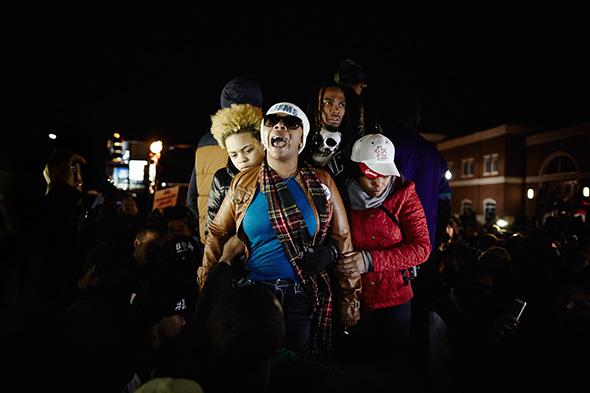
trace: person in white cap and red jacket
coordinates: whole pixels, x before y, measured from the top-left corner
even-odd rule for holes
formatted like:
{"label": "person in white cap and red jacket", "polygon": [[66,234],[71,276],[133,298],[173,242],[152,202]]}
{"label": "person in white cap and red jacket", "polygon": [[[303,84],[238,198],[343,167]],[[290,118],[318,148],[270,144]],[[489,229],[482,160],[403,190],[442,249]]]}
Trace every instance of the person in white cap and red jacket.
{"label": "person in white cap and red jacket", "polygon": [[372,355],[383,354],[389,358],[394,353],[408,355],[410,330],[412,289],[406,270],[425,262],[430,252],[429,234],[424,212],[413,182],[403,180],[394,162],[395,150],[393,143],[386,137],[380,134],[369,134],[357,140],[352,147],[353,175],[346,182],[346,199],[349,206],[349,216],[354,252],[346,253],[336,266],[341,273],[351,278],[360,276],[362,280],[361,311],[361,322],[357,328],[364,339],[363,344],[368,351],[378,350],[382,353],[368,352]]}
{"label": "person in white cap and red jacket", "polygon": [[[198,273],[200,285],[204,284],[208,270],[214,263],[220,263],[227,240],[236,233],[246,249],[248,275],[247,283],[265,286],[274,292],[281,303],[284,311],[286,330],[285,347],[300,354],[320,357],[329,356],[331,344],[333,298],[330,279],[324,268],[331,261],[336,261],[339,256],[352,250],[349,225],[343,202],[334,181],[326,171],[309,167],[298,156],[304,148],[310,127],[308,119],[304,112],[292,103],[283,102],[272,105],[266,113],[261,123],[261,141],[266,151],[262,164],[236,174],[214,220],[210,224],[205,248],[203,264]],[[359,305],[360,277],[341,277],[339,279],[340,288],[338,309],[344,326],[353,326],[359,319]]]}

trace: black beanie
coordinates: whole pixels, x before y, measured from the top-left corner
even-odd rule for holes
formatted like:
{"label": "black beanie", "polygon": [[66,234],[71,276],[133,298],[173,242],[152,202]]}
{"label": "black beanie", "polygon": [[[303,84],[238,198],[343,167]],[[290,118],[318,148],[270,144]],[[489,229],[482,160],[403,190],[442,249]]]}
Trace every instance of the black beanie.
{"label": "black beanie", "polygon": [[334,77],[335,82],[342,85],[349,86],[362,82],[366,82],[366,76],[363,67],[358,64],[352,59],[347,59],[342,62],[338,65],[337,71]]}
{"label": "black beanie", "polygon": [[247,77],[241,76],[233,79],[226,84],[221,92],[220,101],[220,105],[222,109],[228,107],[232,104],[250,104],[254,106],[261,107],[263,106],[263,98],[261,89],[259,83]]}

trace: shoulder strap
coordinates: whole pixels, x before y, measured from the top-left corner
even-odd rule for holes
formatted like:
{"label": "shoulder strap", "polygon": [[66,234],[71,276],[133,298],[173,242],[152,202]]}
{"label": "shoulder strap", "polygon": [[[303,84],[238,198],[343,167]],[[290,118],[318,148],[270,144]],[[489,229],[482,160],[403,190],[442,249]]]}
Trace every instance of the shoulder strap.
{"label": "shoulder strap", "polygon": [[[418,266],[414,266],[407,269],[402,269],[402,276],[404,280],[404,285],[406,285],[417,276]],[[378,208],[384,212],[399,228],[402,235],[402,239],[406,238],[405,237],[403,228],[394,214],[386,208],[382,204]],[[408,181],[402,176],[395,180],[397,181],[396,187],[401,187]]]}
{"label": "shoulder strap", "polygon": [[[403,228],[395,215],[381,204],[378,208],[384,212],[399,228],[401,232],[403,238],[405,237],[404,234]],[[395,187],[398,188],[405,184],[406,182],[405,178],[401,176],[396,179],[396,183]]]}
{"label": "shoulder strap", "polygon": [[402,234],[402,238],[404,237],[403,228],[393,213],[383,206],[383,204],[378,207],[378,208],[384,212],[395,224],[399,227]]}

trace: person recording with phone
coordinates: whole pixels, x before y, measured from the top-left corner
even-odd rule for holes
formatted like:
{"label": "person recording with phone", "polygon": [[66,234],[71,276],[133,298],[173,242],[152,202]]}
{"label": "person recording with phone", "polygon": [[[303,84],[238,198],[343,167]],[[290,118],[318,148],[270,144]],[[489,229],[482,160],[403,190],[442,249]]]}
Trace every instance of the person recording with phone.
{"label": "person recording with phone", "polygon": [[486,379],[492,369],[496,375],[505,375],[510,372],[510,361],[517,361],[514,351],[518,349],[520,324],[527,316],[526,301],[518,298],[510,280],[511,255],[503,247],[491,247],[474,260],[470,260],[457,274],[454,280],[450,281],[445,294],[433,303],[433,309],[445,323],[446,335],[453,363],[450,369],[454,372],[453,378],[459,391],[472,388],[473,384]]}

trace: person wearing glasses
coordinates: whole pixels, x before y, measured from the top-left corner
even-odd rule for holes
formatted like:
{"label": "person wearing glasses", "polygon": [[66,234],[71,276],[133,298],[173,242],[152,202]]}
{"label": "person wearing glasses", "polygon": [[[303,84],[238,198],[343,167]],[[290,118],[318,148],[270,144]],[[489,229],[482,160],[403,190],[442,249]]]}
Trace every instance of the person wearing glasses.
{"label": "person wearing glasses", "polygon": [[[245,246],[248,272],[246,283],[264,286],[273,291],[283,307],[286,327],[285,347],[303,355],[318,357],[328,356],[331,348],[333,298],[330,279],[325,270],[327,264],[337,259],[338,255],[352,251],[352,246],[346,212],[336,184],[326,171],[311,168],[299,160],[299,154],[304,149],[310,126],[306,115],[298,106],[287,102],[280,102],[270,107],[261,123],[261,141],[267,152],[262,164],[236,174],[215,219],[211,222],[205,248],[203,264],[198,273],[200,286],[204,285],[209,268],[216,263],[223,263],[222,256],[226,241],[235,234]],[[359,320],[359,305],[360,277],[347,278],[342,275],[338,278],[340,290],[338,294],[340,318],[344,326],[353,326]]]}

